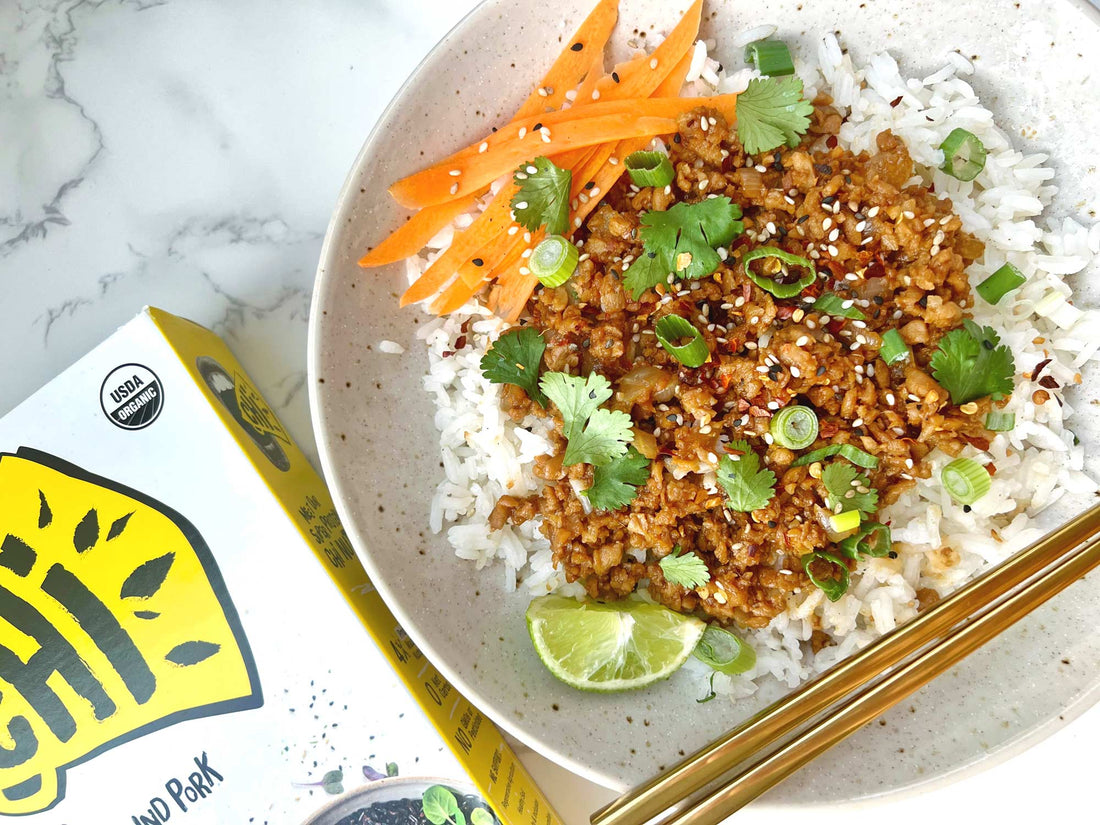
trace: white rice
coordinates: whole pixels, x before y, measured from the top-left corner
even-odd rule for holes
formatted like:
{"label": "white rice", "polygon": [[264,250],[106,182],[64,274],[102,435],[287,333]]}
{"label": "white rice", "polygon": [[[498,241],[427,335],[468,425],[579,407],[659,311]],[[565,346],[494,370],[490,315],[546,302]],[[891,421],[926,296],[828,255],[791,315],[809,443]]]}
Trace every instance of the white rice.
{"label": "white rice", "polygon": [[[1013,351],[1017,367],[1016,388],[1006,409],[1016,415],[1016,429],[996,436],[983,458],[997,464],[990,492],[966,511],[951,502],[937,478],[949,457],[937,451],[929,457],[933,472],[879,516],[891,523],[898,558],[867,559],[853,575],[850,591],[833,604],[817,588],[793,595],[788,609],[766,628],[744,634],[757,653],[756,668],[742,676],[717,676],[713,689],[737,699],[751,694],[769,677],[791,687],[830,666],[917,613],[916,591],[929,587],[942,595],[1041,536],[1033,518],[1064,495],[1096,492],[1097,484],[1083,472],[1084,453],[1065,424],[1075,411],[1069,401],[1032,403],[1038,384],[1029,377],[1040,361],[1051,359],[1041,373],[1068,387],[1080,380],[1079,369],[1100,350],[1100,313],[1075,308],[1065,276],[1081,272],[1100,251],[1100,223],[1087,228],[1069,218],[1050,226],[1036,221],[1056,191],[1045,155],[1019,153],[965,80],[974,68],[960,53],[947,54],[943,68],[921,79],[903,77],[894,59],[884,51],[857,67],[832,33],[820,39],[814,61],[795,61],[809,100],[820,90],[828,90],[845,119],[838,139],[854,152],[875,150],[875,135],[888,128],[904,139],[921,172],[917,179],[951,200],[966,229],[986,243],[984,256],[970,267],[971,285],[976,285],[1007,261],[1028,275],[1027,283],[994,306],[978,300],[972,312],[977,323],[994,327]],[[518,528],[489,529],[488,517],[500,495],[532,495],[541,484],[529,471],[535,457],[550,450],[544,422],[535,416],[516,425],[499,409],[500,388],[482,377],[479,360],[506,325],[475,302],[448,317],[431,321],[418,332],[428,347],[430,367],[424,382],[435,403],[444,475],[431,506],[431,530],[446,533],[455,553],[482,568],[491,566],[505,590],[583,596],[581,585],[566,583],[534,518]],[[986,167],[973,182],[961,182],[940,172],[942,140],[958,126],[979,136],[988,151]],[[745,67],[725,76],[700,41],[693,52],[687,94],[742,91],[757,72]],[[427,255],[408,263],[411,282],[452,239],[452,228],[433,239]],[[734,49],[774,32],[774,26],[758,26],[735,38]],[[816,625],[835,642],[813,655],[808,642]],[[464,334],[467,346],[455,353],[455,341]],[[982,455],[968,447],[964,455]]]}

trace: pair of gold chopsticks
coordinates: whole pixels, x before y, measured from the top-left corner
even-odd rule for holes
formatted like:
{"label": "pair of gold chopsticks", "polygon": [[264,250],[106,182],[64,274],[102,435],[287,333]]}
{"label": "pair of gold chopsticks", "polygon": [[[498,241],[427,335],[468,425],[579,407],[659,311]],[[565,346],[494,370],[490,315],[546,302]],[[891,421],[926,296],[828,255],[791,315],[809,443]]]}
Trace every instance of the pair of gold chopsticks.
{"label": "pair of gold chopsticks", "polygon": [[[716,825],[880,714],[962,660],[966,656],[1100,564],[1100,505],[1093,507],[898,628],[769,707],[660,776],[627,793],[590,817],[593,825]],[[811,725],[807,724],[821,713],[823,717]]]}

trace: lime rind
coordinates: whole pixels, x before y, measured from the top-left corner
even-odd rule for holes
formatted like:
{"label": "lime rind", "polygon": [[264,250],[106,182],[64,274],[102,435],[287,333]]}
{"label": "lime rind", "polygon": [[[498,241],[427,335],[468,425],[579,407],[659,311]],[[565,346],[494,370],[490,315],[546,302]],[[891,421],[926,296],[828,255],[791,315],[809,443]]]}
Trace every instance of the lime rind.
{"label": "lime rind", "polygon": [[706,626],[699,618],[680,614],[659,605],[641,601],[626,601],[614,603],[581,602],[565,597],[550,595],[533,600],[527,611],[528,630],[539,658],[555,677],[576,689],[592,692],[615,692],[642,688],[670,677],[691,655]]}

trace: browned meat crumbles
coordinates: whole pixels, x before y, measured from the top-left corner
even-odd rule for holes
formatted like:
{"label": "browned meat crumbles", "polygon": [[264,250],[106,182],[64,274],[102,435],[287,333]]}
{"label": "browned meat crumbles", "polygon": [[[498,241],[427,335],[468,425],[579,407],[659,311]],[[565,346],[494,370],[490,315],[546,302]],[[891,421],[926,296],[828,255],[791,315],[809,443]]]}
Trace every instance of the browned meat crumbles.
{"label": "browned meat crumbles", "polygon": [[[983,245],[964,231],[949,202],[911,181],[914,166],[903,143],[887,131],[877,136],[878,154],[854,155],[836,145],[840,118],[824,99],[816,101],[814,121],[801,146],[748,157],[721,114],[703,107],[683,116],[669,146],[676,177],[671,187],[637,189],[624,177],[580,230],[582,261],[568,284],[556,289],[539,288],[529,301],[524,322],[538,329],[546,339],[545,368],[577,375],[602,374],[615,388],[609,406],[629,413],[634,425],[634,446],[651,461],[649,480],[627,509],[587,512],[571,481],[583,489],[592,483],[592,468],[582,463],[563,468],[564,439],[557,419],[557,452],[538,461],[535,473],[547,482],[540,495],[527,501],[504,496],[490,519],[494,528],[540,516],[557,564],[595,598],[622,598],[647,580],[650,594],[669,607],[748,627],[762,627],[785,608],[790,591],[810,586],[799,559],[813,550],[832,551],[821,463],[791,467],[797,454],[772,442],[768,426],[775,412],[793,403],[812,407],[820,422],[817,446],[850,443],[878,458],[877,469],[866,471],[883,507],[928,473],[921,460],[936,446],[954,456],[968,443],[986,449],[990,435],[982,426],[989,399],[956,407],[930,374],[928,363],[940,336],[959,325],[971,299],[965,268],[983,253]],[[743,208],[745,232],[733,240],[723,264],[708,278],[661,285],[634,299],[622,283],[624,268],[644,252],[638,231],[643,212],[724,194]],[[731,441],[745,438],[777,478],[776,493],[765,507],[748,513],[731,510],[711,474]],[[813,260],[820,277],[799,296],[779,300],[747,278],[741,261],[746,251],[768,245]],[[671,312],[690,320],[701,331],[711,358],[695,370],[682,365],[655,340],[654,323]],[[693,590],[667,581],[657,561],[678,547],[705,560],[711,581]],[[813,300],[826,290],[855,303],[867,320],[832,318],[813,308]],[[913,358],[889,367],[879,356],[882,332],[896,328],[912,350]],[[516,386],[504,391],[504,407],[516,419],[541,410]]]}

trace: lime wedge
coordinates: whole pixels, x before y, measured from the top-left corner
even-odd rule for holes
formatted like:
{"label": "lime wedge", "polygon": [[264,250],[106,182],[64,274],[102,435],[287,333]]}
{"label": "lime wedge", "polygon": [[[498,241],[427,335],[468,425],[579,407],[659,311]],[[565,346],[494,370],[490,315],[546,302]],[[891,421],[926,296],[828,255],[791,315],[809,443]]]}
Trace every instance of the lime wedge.
{"label": "lime wedge", "polygon": [[535,649],[543,663],[555,677],[575,688],[586,691],[609,692],[640,688],[667,678],[681,666],[692,653],[706,626],[699,618],[680,614],[661,606],[639,601],[625,601],[614,603],[582,602],[560,596],[548,595],[533,599],[526,613],[528,627]]}

